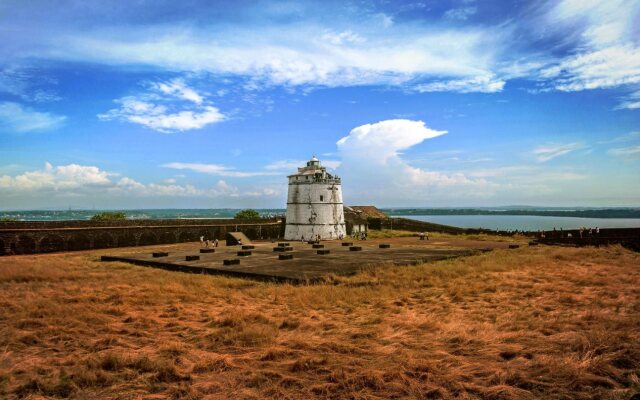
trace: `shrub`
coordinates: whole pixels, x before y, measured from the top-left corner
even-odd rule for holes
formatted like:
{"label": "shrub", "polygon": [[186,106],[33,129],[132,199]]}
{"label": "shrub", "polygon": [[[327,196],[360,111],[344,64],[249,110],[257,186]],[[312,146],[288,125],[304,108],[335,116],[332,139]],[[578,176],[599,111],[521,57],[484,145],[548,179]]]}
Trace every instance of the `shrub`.
{"label": "shrub", "polygon": [[260,218],[260,214],[255,210],[251,209],[240,210],[234,217],[236,219],[247,219],[245,220],[254,219],[258,219]]}
{"label": "shrub", "polygon": [[125,220],[127,215],[123,212],[117,211],[119,212],[103,212],[95,214],[91,217],[91,221],[116,221]]}

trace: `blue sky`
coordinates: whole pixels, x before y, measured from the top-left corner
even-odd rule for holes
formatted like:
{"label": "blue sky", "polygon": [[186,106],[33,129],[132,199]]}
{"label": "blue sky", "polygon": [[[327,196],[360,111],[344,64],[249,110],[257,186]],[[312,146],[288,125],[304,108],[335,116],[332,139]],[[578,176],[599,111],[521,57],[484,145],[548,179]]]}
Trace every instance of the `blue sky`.
{"label": "blue sky", "polygon": [[103,1],[3,1],[0,5],[0,209],[32,208],[285,207],[286,176],[314,154],[342,178],[345,203],[387,206],[490,206],[518,204],[560,206],[639,206],[640,198],[640,1],[619,0],[497,1],[463,0],[441,1],[319,2]]}

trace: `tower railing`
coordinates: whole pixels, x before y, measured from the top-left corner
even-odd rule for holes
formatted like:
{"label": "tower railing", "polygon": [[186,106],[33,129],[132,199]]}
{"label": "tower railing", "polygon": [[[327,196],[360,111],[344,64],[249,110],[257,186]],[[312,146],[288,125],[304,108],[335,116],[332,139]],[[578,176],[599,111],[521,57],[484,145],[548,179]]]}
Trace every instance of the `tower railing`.
{"label": "tower railing", "polygon": [[341,184],[341,179],[339,178],[326,179],[318,178],[313,178],[311,179],[305,179],[297,181],[291,181],[290,184],[309,184],[314,183],[333,184]]}

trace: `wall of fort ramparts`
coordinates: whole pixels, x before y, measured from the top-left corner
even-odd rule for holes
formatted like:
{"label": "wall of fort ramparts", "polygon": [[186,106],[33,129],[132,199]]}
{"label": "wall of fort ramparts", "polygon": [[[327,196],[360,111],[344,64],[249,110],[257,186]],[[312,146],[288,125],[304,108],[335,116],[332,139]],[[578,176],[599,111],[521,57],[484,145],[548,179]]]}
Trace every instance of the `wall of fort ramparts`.
{"label": "wall of fort ramparts", "polygon": [[102,222],[82,221],[22,222],[0,222],[0,255],[45,253],[50,252],[69,251],[175,243],[199,241],[200,236],[210,239],[224,240],[227,232],[239,231],[244,233],[251,239],[276,239],[282,236],[283,222],[275,219],[250,221],[226,220],[133,220]]}

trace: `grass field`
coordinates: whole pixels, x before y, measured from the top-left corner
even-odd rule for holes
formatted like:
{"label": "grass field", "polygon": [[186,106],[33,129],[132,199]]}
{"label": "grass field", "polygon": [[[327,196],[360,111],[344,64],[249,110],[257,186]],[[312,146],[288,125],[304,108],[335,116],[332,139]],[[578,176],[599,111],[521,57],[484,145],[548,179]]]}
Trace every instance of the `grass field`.
{"label": "grass field", "polygon": [[190,275],[97,260],[105,251],[0,258],[0,398],[36,398],[49,397],[94,399],[163,398],[189,399],[314,398],[368,399],[411,398],[562,399],[571,398],[626,399],[640,390],[640,255],[619,247],[578,249],[539,246],[495,251],[475,256],[410,267],[374,268],[351,277],[336,277],[323,284],[308,286],[281,285],[211,276]]}

